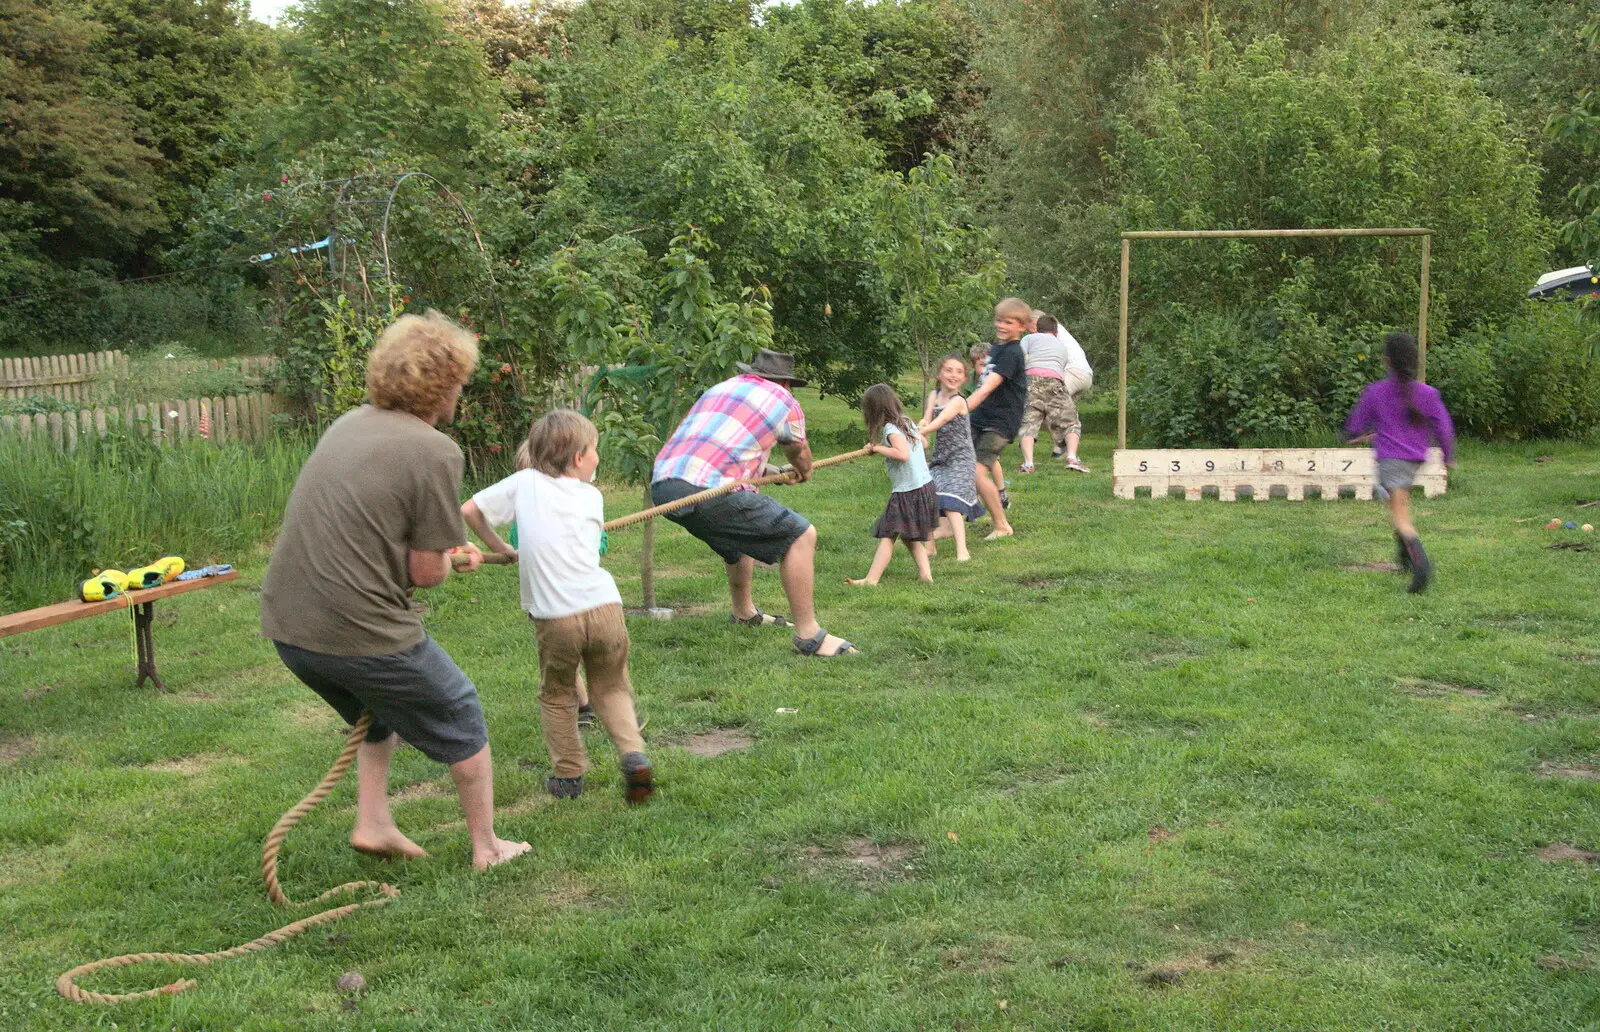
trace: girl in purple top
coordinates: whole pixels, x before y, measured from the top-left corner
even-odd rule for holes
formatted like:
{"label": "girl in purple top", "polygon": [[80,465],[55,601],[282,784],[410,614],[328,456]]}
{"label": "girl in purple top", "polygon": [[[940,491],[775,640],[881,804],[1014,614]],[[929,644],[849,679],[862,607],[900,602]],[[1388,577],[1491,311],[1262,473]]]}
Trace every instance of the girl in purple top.
{"label": "girl in purple top", "polygon": [[1451,419],[1436,388],[1416,382],[1418,358],[1416,340],[1411,334],[1398,332],[1387,335],[1384,342],[1384,362],[1389,374],[1386,379],[1368,385],[1348,418],[1345,429],[1350,438],[1375,435],[1373,446],[1377,461],[1379,486],[1387,493],[1401,567],[1413,574],[1409,592],[1422,592],[1431,578],[1431,565],[1410,518],[1410,487],[1432,441],[1440,446],[1446,466],[1453,468],[1454,433]]}

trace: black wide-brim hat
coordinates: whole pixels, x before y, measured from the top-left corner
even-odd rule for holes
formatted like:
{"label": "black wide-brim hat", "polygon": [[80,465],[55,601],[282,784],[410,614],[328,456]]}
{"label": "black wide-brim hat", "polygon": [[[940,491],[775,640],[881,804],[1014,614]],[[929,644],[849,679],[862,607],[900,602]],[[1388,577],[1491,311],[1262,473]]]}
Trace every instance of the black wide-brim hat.
{"label": "black wide-brim hat", "polygon": [[790,388],[805,387],[808,381],[796,376],[794,372],[794,357],[790,354],[778,352],[763,348],[751,363],[736,363],[736,367],[741,373],[752,374],[769,380],[786,382]]}

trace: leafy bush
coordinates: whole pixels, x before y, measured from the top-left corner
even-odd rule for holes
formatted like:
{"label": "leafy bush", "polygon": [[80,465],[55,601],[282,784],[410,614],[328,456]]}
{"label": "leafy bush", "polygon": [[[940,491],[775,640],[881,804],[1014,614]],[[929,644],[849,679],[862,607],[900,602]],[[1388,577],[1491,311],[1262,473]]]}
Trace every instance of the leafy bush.
{"label": "leafy bush", "polygon": [[1364,384],[1382,374],[1376,350],[1381,331],[1373,327],[1337,329],[1288,308],[1196,313],[1175,306],[1162,314],[1159,341],[1143,346],[1130,370],[1130,402],[1143,438],[1155,445],[1263,446],[1319,443],[1330,440]]}
{"label": "leafy bush", "polygon": [[1584,321],[1576,304],[1528,302],[1506,326],[1468,332],[1429,350],[1429,378],[1440,390],[1460,429],[1490,439],[1572,438],[1592,440],[1600,435],[1600,362],[1593,359],[1595,328]]}
{"label": "leafy bush", "polygon": [[118,349],[134,353],[160,349],[179,343],[204,354],[224,354],[265,350],[269,329],[263,299],[257,290],[239,279],[228,277],[146,283],[118,283],[96,274],[64,272],[38,278],[24,299],[7,306],[7,318],[0,326],[0,348],[21,347],[55,353]]}

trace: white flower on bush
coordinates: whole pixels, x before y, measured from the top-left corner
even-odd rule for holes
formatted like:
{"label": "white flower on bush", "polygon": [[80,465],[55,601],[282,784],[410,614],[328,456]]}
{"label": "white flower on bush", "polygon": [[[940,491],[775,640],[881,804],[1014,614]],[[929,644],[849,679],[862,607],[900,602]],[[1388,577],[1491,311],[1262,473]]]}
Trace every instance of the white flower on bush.
{"label": "white flower on bush", "polygon": [[167,414],[168,414],[169,418],[177,418],[178,414],[177,410],[169,410]]}
{"label": "white flower on bush", "polygon": [[167,353],[165,356],[166,359],[172,359],[176,356],[172,353]]}

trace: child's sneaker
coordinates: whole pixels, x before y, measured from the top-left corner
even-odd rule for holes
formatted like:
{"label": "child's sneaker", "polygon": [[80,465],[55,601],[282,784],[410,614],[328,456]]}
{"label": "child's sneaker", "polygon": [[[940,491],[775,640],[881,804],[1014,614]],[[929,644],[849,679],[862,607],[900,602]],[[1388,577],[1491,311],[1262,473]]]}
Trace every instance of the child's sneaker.
{"label": "child's sneaker", "polygon": [[1032,474],[1035,470],[1035,466],[1031,463],[1023,463],[1018,468],[1018,474]]}
{"label": "child's sneaker", "polygon": [[577,716],[577,722],[580,727],[594,727],[597,721],[596,714],[591,704],[580,705]]}
{"label": "child's sneaker", "polygon": [[626,802],[630,805],[638,805],[649,799],[654,790],[651,766],[642,752],[629,752],[621,758],[621,766],[624,782]]}
{"label": "child's sneaker", "polygon": [[1003,510],[1009,510],[1011,503],[1008,492],[1004,488],[999,492]]}
{"label": "child's sneaker", "polygon": [[1091,472],[1091,468],[1076,457],[1068,457],[1065,463],[1066,469],[1086,474]]}
{"label": "child's sneaker", "polygon": [[557,799],[575,799],[581,795],[583,788],[583,778],[581,775],[573,778],[548,777],[546,783],[547,792]]}

